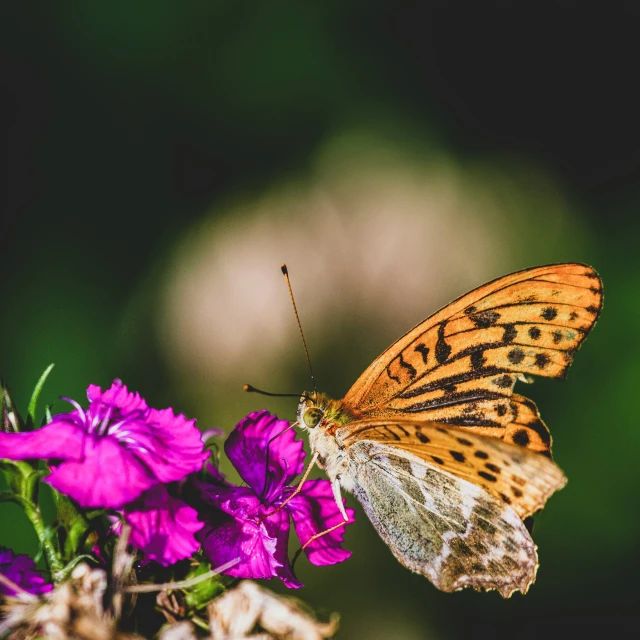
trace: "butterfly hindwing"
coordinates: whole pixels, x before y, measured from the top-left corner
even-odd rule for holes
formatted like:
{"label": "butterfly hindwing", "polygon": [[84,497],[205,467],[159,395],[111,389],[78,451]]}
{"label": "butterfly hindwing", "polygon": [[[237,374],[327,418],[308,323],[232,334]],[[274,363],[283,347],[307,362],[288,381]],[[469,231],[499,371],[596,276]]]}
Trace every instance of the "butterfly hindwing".
{"label": "butterfly hindwing", "polygon": [[493,281],[456,300],[414,328],[383,353],[361,376],[345,396],[344,403],[354,414],[364,418],[385,418],[402,417],[472,427],[503,427],[517,419],[517,409],[510,401],[517,375],[528,374],[559,378],[564,377],[576,351],[596,321],[602,305],[602,284],[596,272],[587,265],[567,263],[527,269]]}
{"label": "butterfly hindwing", "polygon": [[380,443],[402,455],[404,451],[422,462],[421,464],[436,468],[480,487],[514,509],[522,519],[541,509],[552,494],[565,485],[566,479],[559,467],[546,456],[519,446],[493,438],[473,433],[466,429],[429,423],[420,423],[409,421],[374,421],[357,421],[337,430],[335,435],[337,443],[349,451],[363,440]]}
{"label": "butterfly hindwing", "polygon": [[525,593],[535,578],[538,564],[535,545],[520,518],[512,508],[478,486],[428,464],[410,452],[398,450],[380,442],[361,440],[350,447],[349,456],[355,463],[349,466],[349,483],[371,521],[387,545],[404,566],[427,577],[436,587],[444,591],[453,591],[468,586],[481,590],[497,589],[505,598],[517,589]]}

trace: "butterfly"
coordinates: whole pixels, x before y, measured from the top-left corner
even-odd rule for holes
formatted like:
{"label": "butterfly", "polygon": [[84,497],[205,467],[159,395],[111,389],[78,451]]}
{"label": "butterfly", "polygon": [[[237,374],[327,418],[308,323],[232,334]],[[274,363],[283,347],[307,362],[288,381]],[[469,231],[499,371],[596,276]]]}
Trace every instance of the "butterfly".
{"label": "butterfly", "polygon": [[530,375],[564,378],[575,354],[600,315],[603,297],[601,278],[591,267],[573,262],[530,268],[493,280],[450,303],[397,340],[370,365],[340,401],[316,392],[304,392],[298,408],[297,424],[308,432],[315,462],[326,471],[345,520],[341,489],[352,492],[393,554],[406,567],[427,577],[440,590],[450,592],[465,587],[498,591],[504,598],[519,590],[524,594],[535,579],[538,566],[536,546],[522,520],[541,509],[549,497],[567,483],[564,474],[551,458],[551,437],[533,401],[512,392],[516,381]]}

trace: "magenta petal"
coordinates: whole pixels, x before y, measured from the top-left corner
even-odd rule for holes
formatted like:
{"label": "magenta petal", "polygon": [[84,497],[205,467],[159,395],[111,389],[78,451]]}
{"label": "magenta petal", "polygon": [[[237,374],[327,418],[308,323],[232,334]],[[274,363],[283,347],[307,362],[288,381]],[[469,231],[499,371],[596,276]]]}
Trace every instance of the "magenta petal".
{"label": "magenta petal", "polygon": [[283,509],[259,523],[259,521],[276,507],[264,505],[249,487],[219,486],[201,486],[203,499],[208,503],[220,507],[200,512],[200,517],[205,519],[206,525],[197,537],[201,541],[204,555],[214,567],[219,566],[238,557],[241,562],[224,573],[237,577],[248,578],[265,578],[280,577],[288,587],[296,588],[303,585],[293,575],[288,558],[288,541],[290,525],[288,513]]}
{"label": "magenta petal", "polygon": [[204,445],[200,431],[195,427],[195,420],[187,420],[183,414],[175,415],[169,407],[163,410],[150,409],[145,419],[128,422],[116,433],[110,430],[109,435],[114,435],[134,453],[154,474],[159,481],[165,483],[181,480],[191,473],[199,471],[209,456],[208,452],[203,451]]}
{"label": "magenta petal", "polygon": [[[51,591],[53,585],[47,582],[40,572],[36,568],[35,562],[28,556],[21,554],[16,554],[10,549],[4,547],[0,547],[0,574],[1,574],[26,591],[35,595],[39,595]],[[4,595],[16,595],[14,590],[6,584],[0,582],[0,597]]]}
{"label": "magenta petal", "polygon": [[268,532],[274,536],[276,540],[276,547],[274,553],[274,557],[278,564],[275,574],[289,588],[300,588],[304,585],[295,576],[288,557],[290,522],[289,514],[284,508],[271,516],[264,521]]}
{"label": "magenta petal", "polygon": [[124,517],[131,526],[129,542],[135,547],[143,552],[145,560],[153,560],[165,566],[190,557],[200,546],[194,535],[205,525],[198,518],[197,511],[181,500],[170,496],[164,485],[157,485],[144,493],[136,502],[126,506]]}
{"label": "magenta petal", "polygon": [[[322,479],[306,481],[300,493],[289,502],[285,507],[292,516],[296,532],[303,546],[312,536],[332,527],[344,520],[335,502],[330,482]],[[344,537],[345,527],[343,526],[311,542],[304,550],[313,565],[329,565],[344,561],[351,556],[351,552],[340,547]],[[348,524],[354,522],[355,510],[347,508]]]}
{"label": "magenta petal", "polygon": [[65,419],[65,413],[60,416],[56,416],[51,423],[39,429],[30,432],[10,433],[0,432],[0,459],[20,460],[35,459],[78,460],[82,459],[84,442],[86,435],[82,428]]}
{"label": "magenta petal", "polygon": [[203,553],[212,566],[216,567],[237,558],[239,563],[224,573],[228,575],[244,578],[271,578],[275,576],[278,565],[275,555],[277,538],[270,534],[265,523],[258,524],[261,504],[259,500],[248,488],[238,487],[229,487],[225,493],[230,498],[224,502],[225,511],[241,513],[244,517],[236,518],[215,508],[200,512],[200,517],[205,519],[205,527],[196,535],[202,545]]}
{"label": "magenta petal", "polygon": [[121,415],[129,415],[136,412],[143,412],[147,410],[148,406],[144,399],[143,400],[137,392],[129,392],[126,386],[119,380],[114,380],[110,388],[102,392],[101,387],[94,385],[89,385],[87,392],[87,397],[92,404],[96,403],[96,407],[103,404],[113,407]]}
{"label": "magenta petal", "polygon": [[52,487],[75,500],[83,507],[118,508],[136,499],[146,490],[158,482],[129,451],[110,438],[95,439],[87,436],[85,444],[83,461],[66,461],[52,468],[52,473],[45,479]]}
{"label": "magenta petal", "polygon": [[[281,494],[283,487],[303,471],[304,452],[302,442],[295,439],[297,434],[294,429],[290,429],[269,443],[270,439],[279,434],[290,425],[287,421],[281,420],[266,411],[252,413],[237,424],[225,443],[225,452],[246,483],[268,503]],[[268,447],[269,473],[266,473],[267,455]]]}

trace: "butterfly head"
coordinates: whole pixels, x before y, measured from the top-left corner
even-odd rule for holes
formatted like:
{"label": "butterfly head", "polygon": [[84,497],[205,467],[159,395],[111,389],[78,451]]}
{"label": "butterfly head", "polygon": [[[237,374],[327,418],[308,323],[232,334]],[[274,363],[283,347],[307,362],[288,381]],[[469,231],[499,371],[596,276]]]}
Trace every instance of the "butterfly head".
{"label": "butterfly head", "polygon": [[301,397],[297,413],[297,424],[303,429],[309,431],[313,431],[322,426],[326,426],[330,424],[341,424],[346,422],[349,418],[341,408],[339,401],[334,400],[323,394],[315,392],[304,393]]}

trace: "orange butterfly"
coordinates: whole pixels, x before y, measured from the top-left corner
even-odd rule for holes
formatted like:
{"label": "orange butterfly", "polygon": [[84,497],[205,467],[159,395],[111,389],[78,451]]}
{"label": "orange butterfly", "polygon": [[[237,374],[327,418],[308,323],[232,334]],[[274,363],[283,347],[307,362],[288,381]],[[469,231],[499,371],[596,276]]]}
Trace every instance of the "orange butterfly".
{"label": "orange butterfly", "polygon": [[599,316],[602,305],[602,283],[597,273],[587,265],[568,263],[526,269],[492,281],[455,300],[400,338],[370,365],[340,401],[315,392],[305,393],[300,401],[297,424],[308,431],[315,462],[326,470],[346,521],[340,488],[354,493],[384,541],[403,565],[428,577],[437,588],[449,592],[468,586],[480,590],[497,589],[505,598],[517,590],[525,593],[535,578],[538,565],[536,548],[522,520],[542,508],[550,495],[565,485],[566,477],[551,459],[551,437],[533,402],[512,392],[517,379],[530,374],[563,379],[576,352]]}

